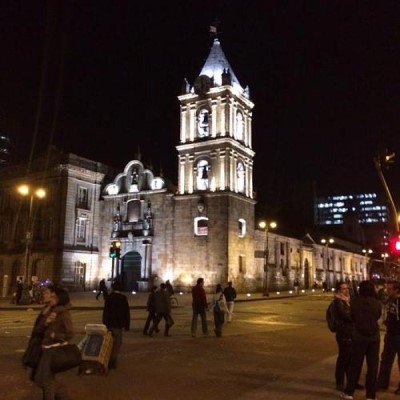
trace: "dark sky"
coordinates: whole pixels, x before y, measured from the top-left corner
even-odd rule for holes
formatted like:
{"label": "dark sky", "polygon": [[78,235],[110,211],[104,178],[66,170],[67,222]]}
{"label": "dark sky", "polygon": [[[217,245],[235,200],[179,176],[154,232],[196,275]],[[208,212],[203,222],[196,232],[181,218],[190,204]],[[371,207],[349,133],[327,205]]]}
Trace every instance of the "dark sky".
{"label": "dark sky", "polygon": [[[175,149],[179,136],[179,96],[183,77],[193,82],[207,57],[211,44],[208,27],[217,18],[220,22],[222,48],[242,86],[249,85],[251,98],[255,105],[253,116],[253,145],[256,152],[254,184],[262,213],[283,215],[290,218],[311,212],[309,201],[314,183],[318,194],[377,190],[380,186],[372,161],[381,145],[399,153],[400,67],[400,3],[396,1],[247,1],[149,1],[142,4],[132,1],[36,1],[0,1],[0,126],[13,140],[16,158],[27,158],[36,132],[35,152],[52,143],[65,150],[121,168],[136,156],[139,147],[144,162],[152,165],[156,173],[162,167],[164,175],[177,183],[177,154]],[[399,167],[395,165],[389,173],[389,180],[394,186]]]}

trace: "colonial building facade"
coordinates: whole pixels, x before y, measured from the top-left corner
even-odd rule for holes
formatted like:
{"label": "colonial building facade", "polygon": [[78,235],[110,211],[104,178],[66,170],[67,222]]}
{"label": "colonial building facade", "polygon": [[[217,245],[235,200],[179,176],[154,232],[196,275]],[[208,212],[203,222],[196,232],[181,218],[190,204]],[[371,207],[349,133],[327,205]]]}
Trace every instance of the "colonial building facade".
{"label": "colonial building facade", "polygon": [[[361,252],[317,244],[309,235],[301,239],[286,237],[256,229],[253,181],[252,114],[253,105],[247,88],[241,86],[222,50],[219,40],[215,37],[208,57],[199,75],[191,86],[187,81],[180,97],[180,139],[176,147],[178,158],[178,187],[170,186],[162,176],[158,176],[140,160],[129,161],[122,172],[115,173],[105,165],[70,154],[53,155],[50,163],[44,164],[44,159],[38,159],[28,174],[24,175],[18,167],[7,167],[0,174],[0,278],[5,292],[15,283],[17,276],[45,278],[58,281],[74,290],[93,289],[101,278],[122,280],[125,290],[147,290],[149,284],[168,280],[183,290],[191,287],[199,276],[204,277],[208,289],[231,280],[240,291],[258,291],[267,283],[271,291],[291,288],[296,278],[304,288],[310,288],[315,281],[327,281],[332,286],[337,279],[363,279],[367,277],[367,259]],[[33,186],[44,186],[48,194],[42,201],[31,196],[29,201],[17,197],[16,190],[22,175]]]}

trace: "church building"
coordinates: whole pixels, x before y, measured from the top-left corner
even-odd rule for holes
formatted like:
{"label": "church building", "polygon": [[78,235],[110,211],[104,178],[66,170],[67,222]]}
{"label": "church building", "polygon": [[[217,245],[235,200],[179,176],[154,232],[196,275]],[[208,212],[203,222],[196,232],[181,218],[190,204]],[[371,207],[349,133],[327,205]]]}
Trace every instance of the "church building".
{"label": "church building", "polygon": [[[310,289],[315,282],[327,281],[331,287],[338,279],[354,279],[358,281],[366,278],[368,258],[357,248],[350,250],[342,246],[325,246],[307,235],[302,239],[291,238],[257,228],[253,182],[252,111],[254,105],[250,99],[248,87],[242,86],[225,56],[218,38],[214,38],[211,49],[198,77],[191,84],[185,81],[183,93],[178,97],[180,104],[180,136],[176,146],[178,177],[177,187],[162,176],[158,176],[140,159],[129,160],[122,172],[76,155],[53,151],[50,156],[37,158],[25,176],[26,166],[8,166],[0,171],[0,283],[4,295],[12,289],[18,277],[30,281],[50,279],[74,290],[90,290],[96,288],[100,279],[121,279],[125,291],[147,291],[150,286],[169,280],[176,288],[185,291],[195,284],[198,277],[203,277],[208,291],[214,290],[216,284],[231,281],[239,291],[284,290],[292,288],[295,280],[299,281],[301,288]],[[24,175],[32,188],[44,187],[46,194],[44,199],[35,198],[34,192],[26,198],[17,197],[16,189]]]}

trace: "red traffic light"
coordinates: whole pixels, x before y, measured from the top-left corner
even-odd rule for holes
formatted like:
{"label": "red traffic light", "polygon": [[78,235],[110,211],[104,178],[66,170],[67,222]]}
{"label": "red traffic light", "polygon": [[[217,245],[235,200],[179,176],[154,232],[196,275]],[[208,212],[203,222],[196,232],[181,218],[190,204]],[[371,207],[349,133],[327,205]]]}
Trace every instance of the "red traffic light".
{"label": "red traffic light", "polygon": [[400,254],[400,236],[395,236],[390,239],[390,250],[392,254]]}

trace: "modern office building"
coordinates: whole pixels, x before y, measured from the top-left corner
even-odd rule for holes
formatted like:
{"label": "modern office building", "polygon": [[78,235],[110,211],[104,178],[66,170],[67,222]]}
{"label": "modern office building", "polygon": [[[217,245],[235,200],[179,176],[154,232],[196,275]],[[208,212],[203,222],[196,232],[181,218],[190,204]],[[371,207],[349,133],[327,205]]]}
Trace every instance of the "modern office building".
{"label": "modern office building", "polygon": [[380,224],[388,222],[388,212],[386,204],[383,198],[376,193],[363,193],[359,194],[349,194],[322,196],[316,198],[314,208],[314,221],[316,225],[344,225],[345,214],[356,214],[359,224]]}

